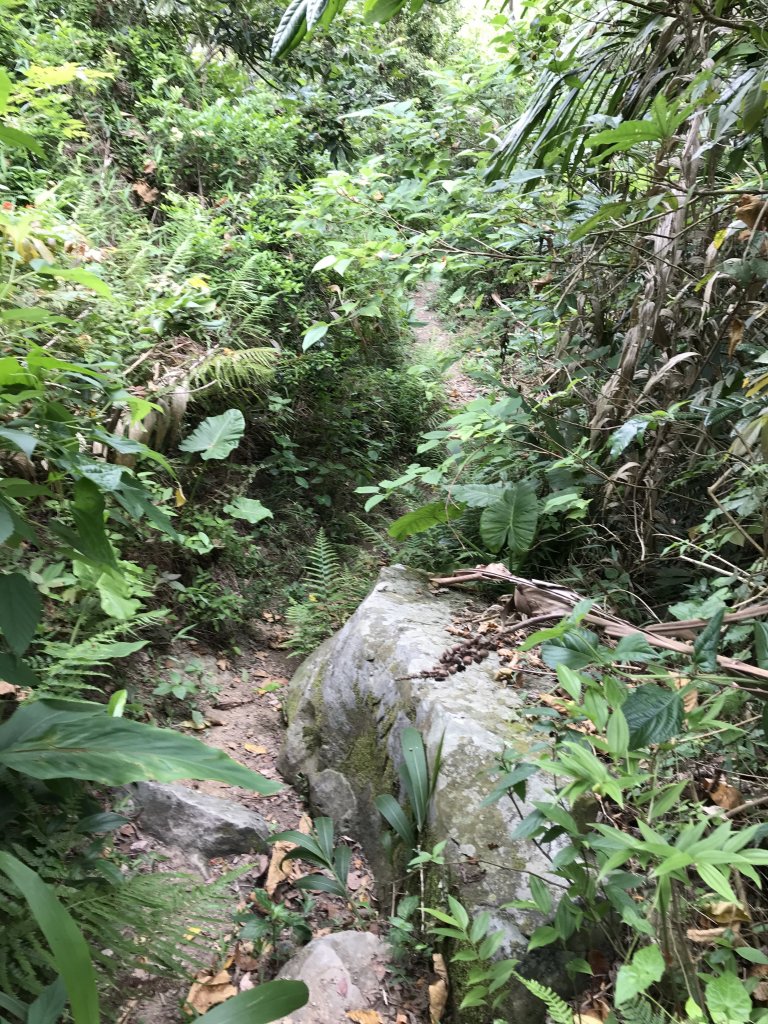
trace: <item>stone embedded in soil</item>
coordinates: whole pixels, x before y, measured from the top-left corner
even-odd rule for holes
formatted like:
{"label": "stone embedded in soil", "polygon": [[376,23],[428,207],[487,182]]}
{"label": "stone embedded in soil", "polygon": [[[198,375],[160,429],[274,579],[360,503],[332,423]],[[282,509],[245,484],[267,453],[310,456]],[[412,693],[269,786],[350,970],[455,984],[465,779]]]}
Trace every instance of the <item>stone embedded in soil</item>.
{"label": "stone embedded in soil", "polygon": [[375,1008],[380,999],[381,983],[386,972],[387,946],[376,936],[369,933],[346,931],[320,937],[313,940],[283,966],[278,976],[282,979],[303,980],[309,989],[309,1000],[305,1007],[286,1018],[280,1018],[286,1024],[349,1024],[348,1011]]}
{"label": "stone embedded in soil", "polygon": [[220,857],[253,851],[262,852],[267,850],[266,839],[270,833],[269,826],[262,816],[245,808],[238,803],[198,792],[181,785],[144,782],[129,787],[131,794],[140,812],[138,823],[143,832],[167,844],[175,846],[188,853],[197,853],[205,858]]}

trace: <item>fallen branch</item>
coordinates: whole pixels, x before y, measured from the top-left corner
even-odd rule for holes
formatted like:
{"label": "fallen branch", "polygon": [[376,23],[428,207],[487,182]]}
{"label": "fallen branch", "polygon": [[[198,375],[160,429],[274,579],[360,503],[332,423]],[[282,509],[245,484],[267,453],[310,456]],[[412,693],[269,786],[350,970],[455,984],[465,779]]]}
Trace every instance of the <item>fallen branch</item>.
{"label": "fallen branch", "polygon": [[[432,583],[445,586],[484,579],[509,583],[515,587],[514,602],[517,610],[530,616],[520,622],[520,626],[565,617],[585,598],[571,590],[545,581],[518,577],[511,573],[501,563],[487,566],[478,566],[473,569],[459,570],[452,576],[432,578]],[[648,627],[637,627],[602,608],[592,609],[584,616],[583,621],[596,626],[613,639],[639,634],[653,647],[693,656],[695,648],[690,644],[662,635],[667,632],[700,628],[707,624],[706,620],[690,620],[674,623],[663,623]],[[768,685],[768,670],[734,659],[717,655],[717,664],[727,672],[749,676]],[[723,617],[725,622],[741,621],[768,614],[768,603],[751,606]]]}

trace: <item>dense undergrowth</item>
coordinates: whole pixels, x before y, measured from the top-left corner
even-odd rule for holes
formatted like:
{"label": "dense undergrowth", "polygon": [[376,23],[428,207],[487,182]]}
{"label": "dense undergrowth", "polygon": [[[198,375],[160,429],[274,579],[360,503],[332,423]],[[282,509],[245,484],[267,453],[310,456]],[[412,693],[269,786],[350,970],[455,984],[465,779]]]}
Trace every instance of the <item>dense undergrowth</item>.
{"label": "dense undergrowth", "polygon": [[[269,63],[270,39],[281,12],[267,4],[3,1],[0,83],[0,544],[0,667],[9,715],[0,729],[0,786],[15,795],[4,807],[3,908],[15,925],[25,917],[25,863],[77,914],[71,891],[94,886],[94,907],[127,881],[101,847],[114,821],[95,818],[85,784],[164,776],[139,750],[139,723],[108,716],[102,701],[120,687],[121,658],[190,630],[208,642],[228,643],[265,609],[286,608],[294,651],[309,651],[342,622],[386,558],[440,571],[503,559],[516,574],[563,583],[632,622],[712,620],[692,648],[663,655],[640,640],[616,654],[585,627],[586,605],[542,639],[561,688],[559,708],[543,718],[541,756],[554,777],[552,802],[522,824],[523,835],[565,842],[552,868],[569,890],[557,908],[534,884],[533,901],[556,918],[532,937],[533,946],[567,942],[585,922],[605,928],[621,968],[589,991],[598,1019],[756,1021],[765,1016],[766,910],[763,898],[764,676],[725,673],[716,653],[766,671],[766,402],[765,17],[751,5],[537,4],[520,21],[496,11],[493,43],[458,38],[462,13],[440,5],[398,14],[400,3],[330,14],[307,42]],[[413,288],[438,280],[440,309],[484,395],[449,413],[439,393],[440,353],[426,366],[409,351]],[[12,975],[0,980],[18,1018],[45,989],[62,1012],[46,936],[24,923]],[[722,822],[700,783],[701,768],[751,806]],[[94,915],[77,918],[95,949],[114,944]],[[508,789],[522,797],[528,767],[504,764]],[[196,771],[235,781],[236,766],[198,762]],[[597,804],[578,822],[567,808],[589,792]],[[107,750],[123,736],[129,764],[110,765]],[[76,772],[70,746],[88,741],[90,761]],[[638,701],[663,728],[638,728]],[[41,735],[50,746],[43,769],[32,755]],[[52,699],[91,697],[98,703],[57,705]],[[201,753],[174,751],[186,769]],[[49,820],[44,845],[36,814]]]}

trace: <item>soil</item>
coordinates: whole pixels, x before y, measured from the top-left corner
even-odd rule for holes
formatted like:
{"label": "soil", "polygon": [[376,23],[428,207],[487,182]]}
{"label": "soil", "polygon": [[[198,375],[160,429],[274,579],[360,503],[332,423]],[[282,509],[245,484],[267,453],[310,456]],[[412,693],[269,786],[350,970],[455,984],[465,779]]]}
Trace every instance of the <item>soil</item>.
{"label": "soil", "polygon": [[461,360],[462,354],[457,345],[458,339],[447,332],[438,313],[432,308],[439,288],[438,283],[430,282],[421,286],[414,294],[414,319],[418,324],[413,330],[417,346],[455,357],[445,375],[445,390],[448,403],[454,408],[462,406],[483,394],[483,389],[461,369]]}
{"label": "soil", "polygon": [[[132,699],[152,709],[158,724],[183,729],[265,776],[283,782],[276,765],[284,733],[282,693],[299,661],[277,648],[282,635],[278,626],[265,631],[260,642],[244,641],[238,653],[216,651],[188,639],[177,643],[160,658],[142,653],[136,660]],[[251,910],[258,913],[253,893],[264,888],[271,858],[263,853],[205,860],[196,852],[167,847],[142,833],[140,818],[119,830],[115,844],[132,869],[156,872],[183,872],[211,884],[234,869],[244,872],[228,884],[221,922],[204,921],[201,935],[211,953],[201,973],[215,976],[223,967],[228,973],[235,989],[270,979],[297,948],[286,935],[286,946],[278,959],[238,942],[236,915]],[[191,969],[186,980],[157,977],[139,968],[124,977],[112,1016],[117,1024],[180,1024],[193,1018],[183,1009],[195,974]],[[314,909],[304,918],[314,937],[345,928],[361,927],[378,933],[375,881],[358,844],[344,836],[354,851],[348,885],[357,906],[325,893],[312,893]],[[277,795],[265,796],[213,781],[183,783],[196,790],[238,802],[262,815],[275,830],[306,829],[310,823],[302,796],[288,783]],[[383,1024],[420,1024],[429,1017],[414,1005],[423,1001],[410,985],[407,993],[399,980],[384,978],[378,1018]],[[206,723],[192,730],[191,706],[175,700],[160,699],[151,692],[172,671],[182,672],[191,665],[200,690],[210,695],[196,704]],[[313,868],[294,861],[289,875],[275,890],[274,899],[296,913],[304,913],[306,895],[292,884]],[[191,920],[190,927],[202,924]]]}

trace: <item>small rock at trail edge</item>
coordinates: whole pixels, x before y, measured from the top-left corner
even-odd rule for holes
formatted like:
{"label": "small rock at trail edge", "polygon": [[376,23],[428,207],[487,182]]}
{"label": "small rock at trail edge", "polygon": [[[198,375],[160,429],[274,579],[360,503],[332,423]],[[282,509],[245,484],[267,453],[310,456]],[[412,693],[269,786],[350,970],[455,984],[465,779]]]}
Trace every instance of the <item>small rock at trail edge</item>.
{"label": "small rock at trail edge", "polygon": [[253,851],[263,852],[267,850],[266,839],[270,832],[268,824],[262,816],[234,802],[194,791],[182,785],[141,782],[128,787],[140,813],[139,823],[143,832],[188,853],[198,853],[205,858],[218,857]]}

